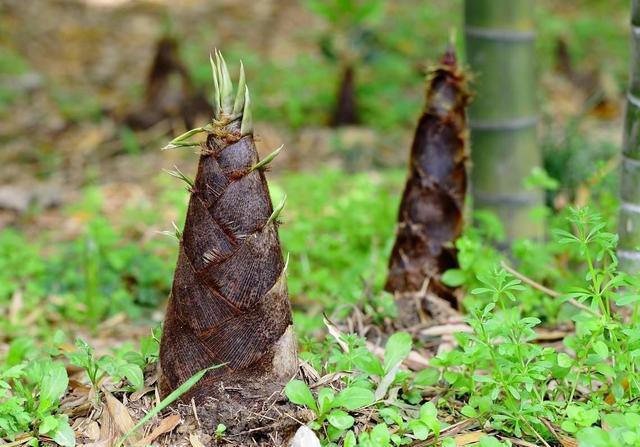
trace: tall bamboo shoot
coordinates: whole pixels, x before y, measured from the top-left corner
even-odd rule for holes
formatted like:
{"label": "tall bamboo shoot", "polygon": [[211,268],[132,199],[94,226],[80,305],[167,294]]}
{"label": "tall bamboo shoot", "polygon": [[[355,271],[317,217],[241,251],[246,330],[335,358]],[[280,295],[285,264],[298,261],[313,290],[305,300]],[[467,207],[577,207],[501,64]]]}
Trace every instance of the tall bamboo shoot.
{"label": "tall bamboo shoot", "polygon": [[[282,207],[273,208],[264,174],[265,162],[259,161],[254,141],[251,118],[249,93],[242,68],[234,101],[232,83],[224,60],[218,52],[212,65],[215,89],[213,122],[173,139],[168,148],[197,146],[201,152],[195,181],[178,172],[176,176],[185,180],[191,192],[184,231],[176,233],[180,239],[180,249],[161,342],[160,359],[162,373],[160,379],[161,394],[167,395],[200,370],[215,365],[223,365],[208,372],[182,399],[188,401],[193,398],[199,401],[225,394],[225,389],[240,389],[233,395],[253,403],[266,386],[268,395],[291,378],[297,369],[297,356],[285,275],[285,263],[280,248],[277,217]],[[199,145],[190,141],[195,135],[204,133],[207,139]]]}

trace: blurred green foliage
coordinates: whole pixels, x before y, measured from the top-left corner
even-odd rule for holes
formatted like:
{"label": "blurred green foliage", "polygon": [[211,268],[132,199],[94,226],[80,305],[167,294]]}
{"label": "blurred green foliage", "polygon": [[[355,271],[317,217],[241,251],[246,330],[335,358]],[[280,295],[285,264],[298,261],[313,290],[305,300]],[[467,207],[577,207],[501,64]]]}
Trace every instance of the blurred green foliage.
{"label": "blurred green foliage", "polygon": [[[135,319],[143,318],[162,304],[169,294],[177,250],[175,240],[154,232],[150,237],[148,228],[171,228],[171,222],[165,221],[167,210],[183,219],[188,195],[172,177],[162,174],[154,182],[160,190],[155,204],[134,203],[114,216],[105,216],[103,207],[105,199],[99,187],[87,187],[80,201],[65,211],[68,216],[79,218],[86,223],[80,234],[72,239],[63,238],[53,229],[33,237],[13,228],[0,231],[0,310],[8,314],[19,293],[21,304],[14,318],[3,319],[0,323],[0,337],[10,337],[25,319],[34,318],[36,324],[28,331],[30,335],[43,335],[64,321],[92,328],[108,317],[122,312]],[[309,325],[302,328],[303,333],[317,326],[322,311],[331,312],[340,306],[354,304],[363,298],[363,284],[368,284],[370,290],[380,290],[386,269],[386,259],[394,233],[398,192],[405,176],[400,172],[345,175],[343,171],[327,170],[314,175],[291,173],[277,177],[270,182],[274,202],[278,203],[285,192],[288,196],[281,232],[283,251],[289,254],[289,288],[294,306],[308,315]],[[182,221],[175,223],[181,229]]]}

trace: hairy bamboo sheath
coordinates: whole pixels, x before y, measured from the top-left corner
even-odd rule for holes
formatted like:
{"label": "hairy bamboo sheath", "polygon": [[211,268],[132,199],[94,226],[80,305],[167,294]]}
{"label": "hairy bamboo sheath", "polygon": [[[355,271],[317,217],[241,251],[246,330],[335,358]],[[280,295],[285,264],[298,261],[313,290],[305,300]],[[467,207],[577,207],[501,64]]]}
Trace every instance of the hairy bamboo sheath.
{"label": "hairy bamboo sheath", "polygon": [[[165,148],[199,147],[200,155],[196,177],[193,181],[178,171],[171,173],[189,185],[190,197],[185,226],[180,235],[180,249],[161,344],[160,360],[162,372],[160,382],[161,394],[167,395],[198,371],[216,364],[224,365],[211,371],[182,398],[200,401],[210,396],[219,396],[221,389],[250,383],[253,390],[262,383],[285,383],[294,375],[297,367],[297,357],[285,276],[285,263],[281,251],[275,214],[281,212],[281,207],[274,211],[264,174],[264,168],[277,154],[270,156],[266,163],[260,162],[254,143],[249,94],[242,66],[235,96],[226,63],[219,52],[211,60],[214,85],[214,117],[211,123],[177,137]],[[200,135],[205,135],[204,143],[193,142]]]}

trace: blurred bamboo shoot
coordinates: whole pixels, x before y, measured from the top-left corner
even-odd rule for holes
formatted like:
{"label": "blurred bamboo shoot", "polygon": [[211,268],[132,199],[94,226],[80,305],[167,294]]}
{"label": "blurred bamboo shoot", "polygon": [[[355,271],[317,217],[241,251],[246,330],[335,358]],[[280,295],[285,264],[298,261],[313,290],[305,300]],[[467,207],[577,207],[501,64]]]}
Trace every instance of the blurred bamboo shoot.
{"label": "blurred bamboo shoot", "polygon": [[[453,48],[449,48],[436,66],[431,69],[427,82],[425,108],[418,122],[411,151],[408,176],[399,211],[396,239],[389,261],[389,271],[385,289],[396,294],[397,301],[402,301],[404,295],[422,290],[430,292],[458,307],[453,290],[442,283],[441,276],[445,271],[458,266],[455,246],[455,242],[462,232],[464,203],[467,186],[466,164],[467,152],[466,108],[469,100],[464,72],[459,68]],[[399,302],[400,309],[408,308]]]}

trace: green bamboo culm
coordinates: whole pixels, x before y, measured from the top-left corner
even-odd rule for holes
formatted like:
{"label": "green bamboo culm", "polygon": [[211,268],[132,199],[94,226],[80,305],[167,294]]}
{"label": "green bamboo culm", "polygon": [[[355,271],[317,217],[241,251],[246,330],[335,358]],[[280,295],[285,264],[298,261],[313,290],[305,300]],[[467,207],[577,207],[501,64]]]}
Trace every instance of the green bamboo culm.
{"label": "green bamboo culm", "polygon": [[619,213],[619,240],[618,254],[621,270],[634,274],[640,272],[640,0],[632,0],[631,23],[631,37],[630,78],[626,106],[623,141],[620,195],[621,201]]}
{"label": "green bamboo culm", "polygon": [[533,0],[465,0],[465,40],[468,63],[474,76],[474,100],[469,109],[469,119],[472,167],[471,183],[474,209],[493,211],[501,220],[506,230],[507,239],[522,238],[540,238],[543,234],[543,223],[537,219],[532,218],[532,210],[542,204],[542,192],[525,188],[524,180],[534,168],[541,166],[541,157],[536,134],[537,122],[536,85],[534,47]]}

